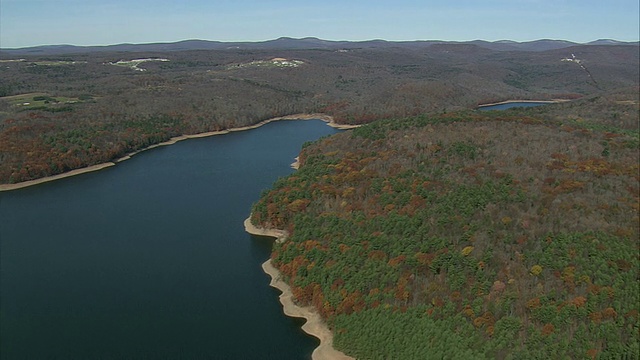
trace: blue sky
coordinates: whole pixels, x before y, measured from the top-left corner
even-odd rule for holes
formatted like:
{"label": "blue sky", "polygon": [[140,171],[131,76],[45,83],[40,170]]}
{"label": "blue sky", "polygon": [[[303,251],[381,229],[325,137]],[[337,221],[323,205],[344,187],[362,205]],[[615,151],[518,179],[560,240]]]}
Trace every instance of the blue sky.
{"label": "blue sky", "polygon": [[190,39],[229,41],[256,41],[273,39],[284,36],[295,37],[311,36],[331,40],[362,40],[375,39],[398,40],[443,40],[462,41],[479,39],[492,41],[505,39],[523,41],[546,38],[585,42],[603,38],[610,38],[626,41],[638,41],[640,30],[639,0],[432,0],[326,0],[320,1],[286,0],[9,0],[0,0],[0,48],[10,48],[52,44],[101,45],[125,43],[169,42]]}

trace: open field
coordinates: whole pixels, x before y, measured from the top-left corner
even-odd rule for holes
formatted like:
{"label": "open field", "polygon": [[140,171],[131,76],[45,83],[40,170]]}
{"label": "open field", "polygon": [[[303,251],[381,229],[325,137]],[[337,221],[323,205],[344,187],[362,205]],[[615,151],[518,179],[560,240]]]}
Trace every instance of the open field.
{"label": "open field", "polygon": [[0,98],[0,101],[5,101],[10,105],[20,111],[35,110],[39,110],[56,112],[57,111],[69,111],[59,109],[70,109],[67,105],[74,104],[94,99],[89,95],[83,95],[79,98],[61,96],[53,97],[45,93],[31,93],[29,94],[22,94]]}

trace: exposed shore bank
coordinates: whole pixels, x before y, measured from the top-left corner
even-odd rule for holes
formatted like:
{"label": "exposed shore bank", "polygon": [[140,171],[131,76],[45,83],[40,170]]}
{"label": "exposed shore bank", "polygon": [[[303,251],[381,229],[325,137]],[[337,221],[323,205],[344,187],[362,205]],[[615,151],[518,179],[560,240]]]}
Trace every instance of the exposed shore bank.
{"label": "exposed shore bank", "polygon": [[475,108],[480,108],[490,106],[500,105],[514,103],[546,103],[550,104],[555,103],[561,103],[570,101],[571,100],[561,99],[554,99],[550,100],[509,100],[493,103],[480,104]]}
{"label": "exposed shore bank", "polygon": [[300,157],[296,157],[294,162],[291,165],[290,163],[290,167],[296,170],[298,170],[300,165],[299,158]]}
{"label": "exposed shore bank", "polygon": [[[288,284],[281,279],[281,273],[272,264],[270,259],[261,265],[263,269],[271,278],[270,285],[282,292],[279,298],[283,308],[284,314],[291,317],[300,317],[306,319],[306,323],[301,327],[306,333],[320,339],[320,345],[312,352],[312,360],[352,360],[355,359],[333,348],[333,335],[320,316],[312,307],[301,307],[295,304],[293,300],[293,295]],[[284,230],[259,228],[252,224],[249,217],[244,222],[245,230],[249,233],[255,235],[272,237],[276,238],[276,242],[280,242],[285,241],[288,234]]]}
{"label": "exposed shore bank", "polygon": [[138,153],[159,147],[171,145],[183,140],[227,134],[233,132],[249,130],[257,128],[274,121],[287,120],[307,120],[318,119],[324,121],[330,126],[339,129],[349,129],[357,127],[359,125],[350,125],[336,124],[332,116],[317,113],[319,114],[296,114],[268,119],[252,125],[224,130],[188,135],[183,135],[172,138],[164,142],[152,145],[148,147],[130,153],[120,158],[113,161],[77,169],[59,174],[13,184],[0,184],[0,191],[9,191],[40,184],[47,182],[104,169],[115,165],[120,162],[127,160]]}
{"label": "exposed shore bank", "polygon": [[0,184],[0,191],[6,191],[18,189],[35,185],[40,184],[46,182],[53,181],[73,176],[100,170],[116,165],[114,162],[108,162],[83,168],[76,169],[66,172],[59,174],[37,179],[22,182],[13,184]]}

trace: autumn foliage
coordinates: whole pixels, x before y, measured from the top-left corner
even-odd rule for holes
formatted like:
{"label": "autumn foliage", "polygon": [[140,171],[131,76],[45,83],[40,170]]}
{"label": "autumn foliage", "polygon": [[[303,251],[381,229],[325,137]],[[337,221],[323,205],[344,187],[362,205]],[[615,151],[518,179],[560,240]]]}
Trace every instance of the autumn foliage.
{"label": "autumn foliage", "polygon": [[[637,148],[627,146],[638,139],[623,134],[616,137],[597,131],[580,132],[553,122],[524,121],[519,117],[459,113],[436,117],[425,116],[382,121],[308,145],[300,155],[301,168],[293,176],[279,180],[253,208],[253,222],[290,229],[291,237],[283,244],[275,244],[273,262],[293,286],[302,289],[293,293],[301,304],[313,304],[336,331],[335,345],[359,358],[375,358],[381,354],[401,358],[419,358],[424,352],[423,341],[429,342],[429,349],[443,349],[442,354],[452,354],[450,344],[455,341],[460,357],[556,358],[579,354],[635,357],[638,353],[638,317],[620,314],[638,314],[639,256]],[[608,140],[609,154],[602,155],[604,138]]]}

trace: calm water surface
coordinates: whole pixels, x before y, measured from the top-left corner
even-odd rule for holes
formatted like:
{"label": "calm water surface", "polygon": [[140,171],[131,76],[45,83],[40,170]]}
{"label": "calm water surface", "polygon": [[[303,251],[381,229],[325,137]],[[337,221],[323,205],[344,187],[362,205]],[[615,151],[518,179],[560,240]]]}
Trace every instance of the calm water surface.
{"label": "calm water surface", "polygon": [[285,317],[277,297],[278,291],[268,286],[269,278],[259,267],[269,256],[272,241],[245,234],[242,223],[260,193],[278,178],[291,172],[290,165],[303,143],[337,131],[319,120],[275,122],[254,130],[188,141],[142,153],[119,165],[102,171],[0,194],[0,357],[4,359],[308,359],[318,340],[304,334],[299,328],[304,320]]}
{"label": "calm water surface", "polygon": [[511,103],[507,103],[494,105],[482,106],[477,109],[480,110],[487,111],[492,110],[504,110],[516,107],[532,107],[551,104],[547,102],[513,102]]}

